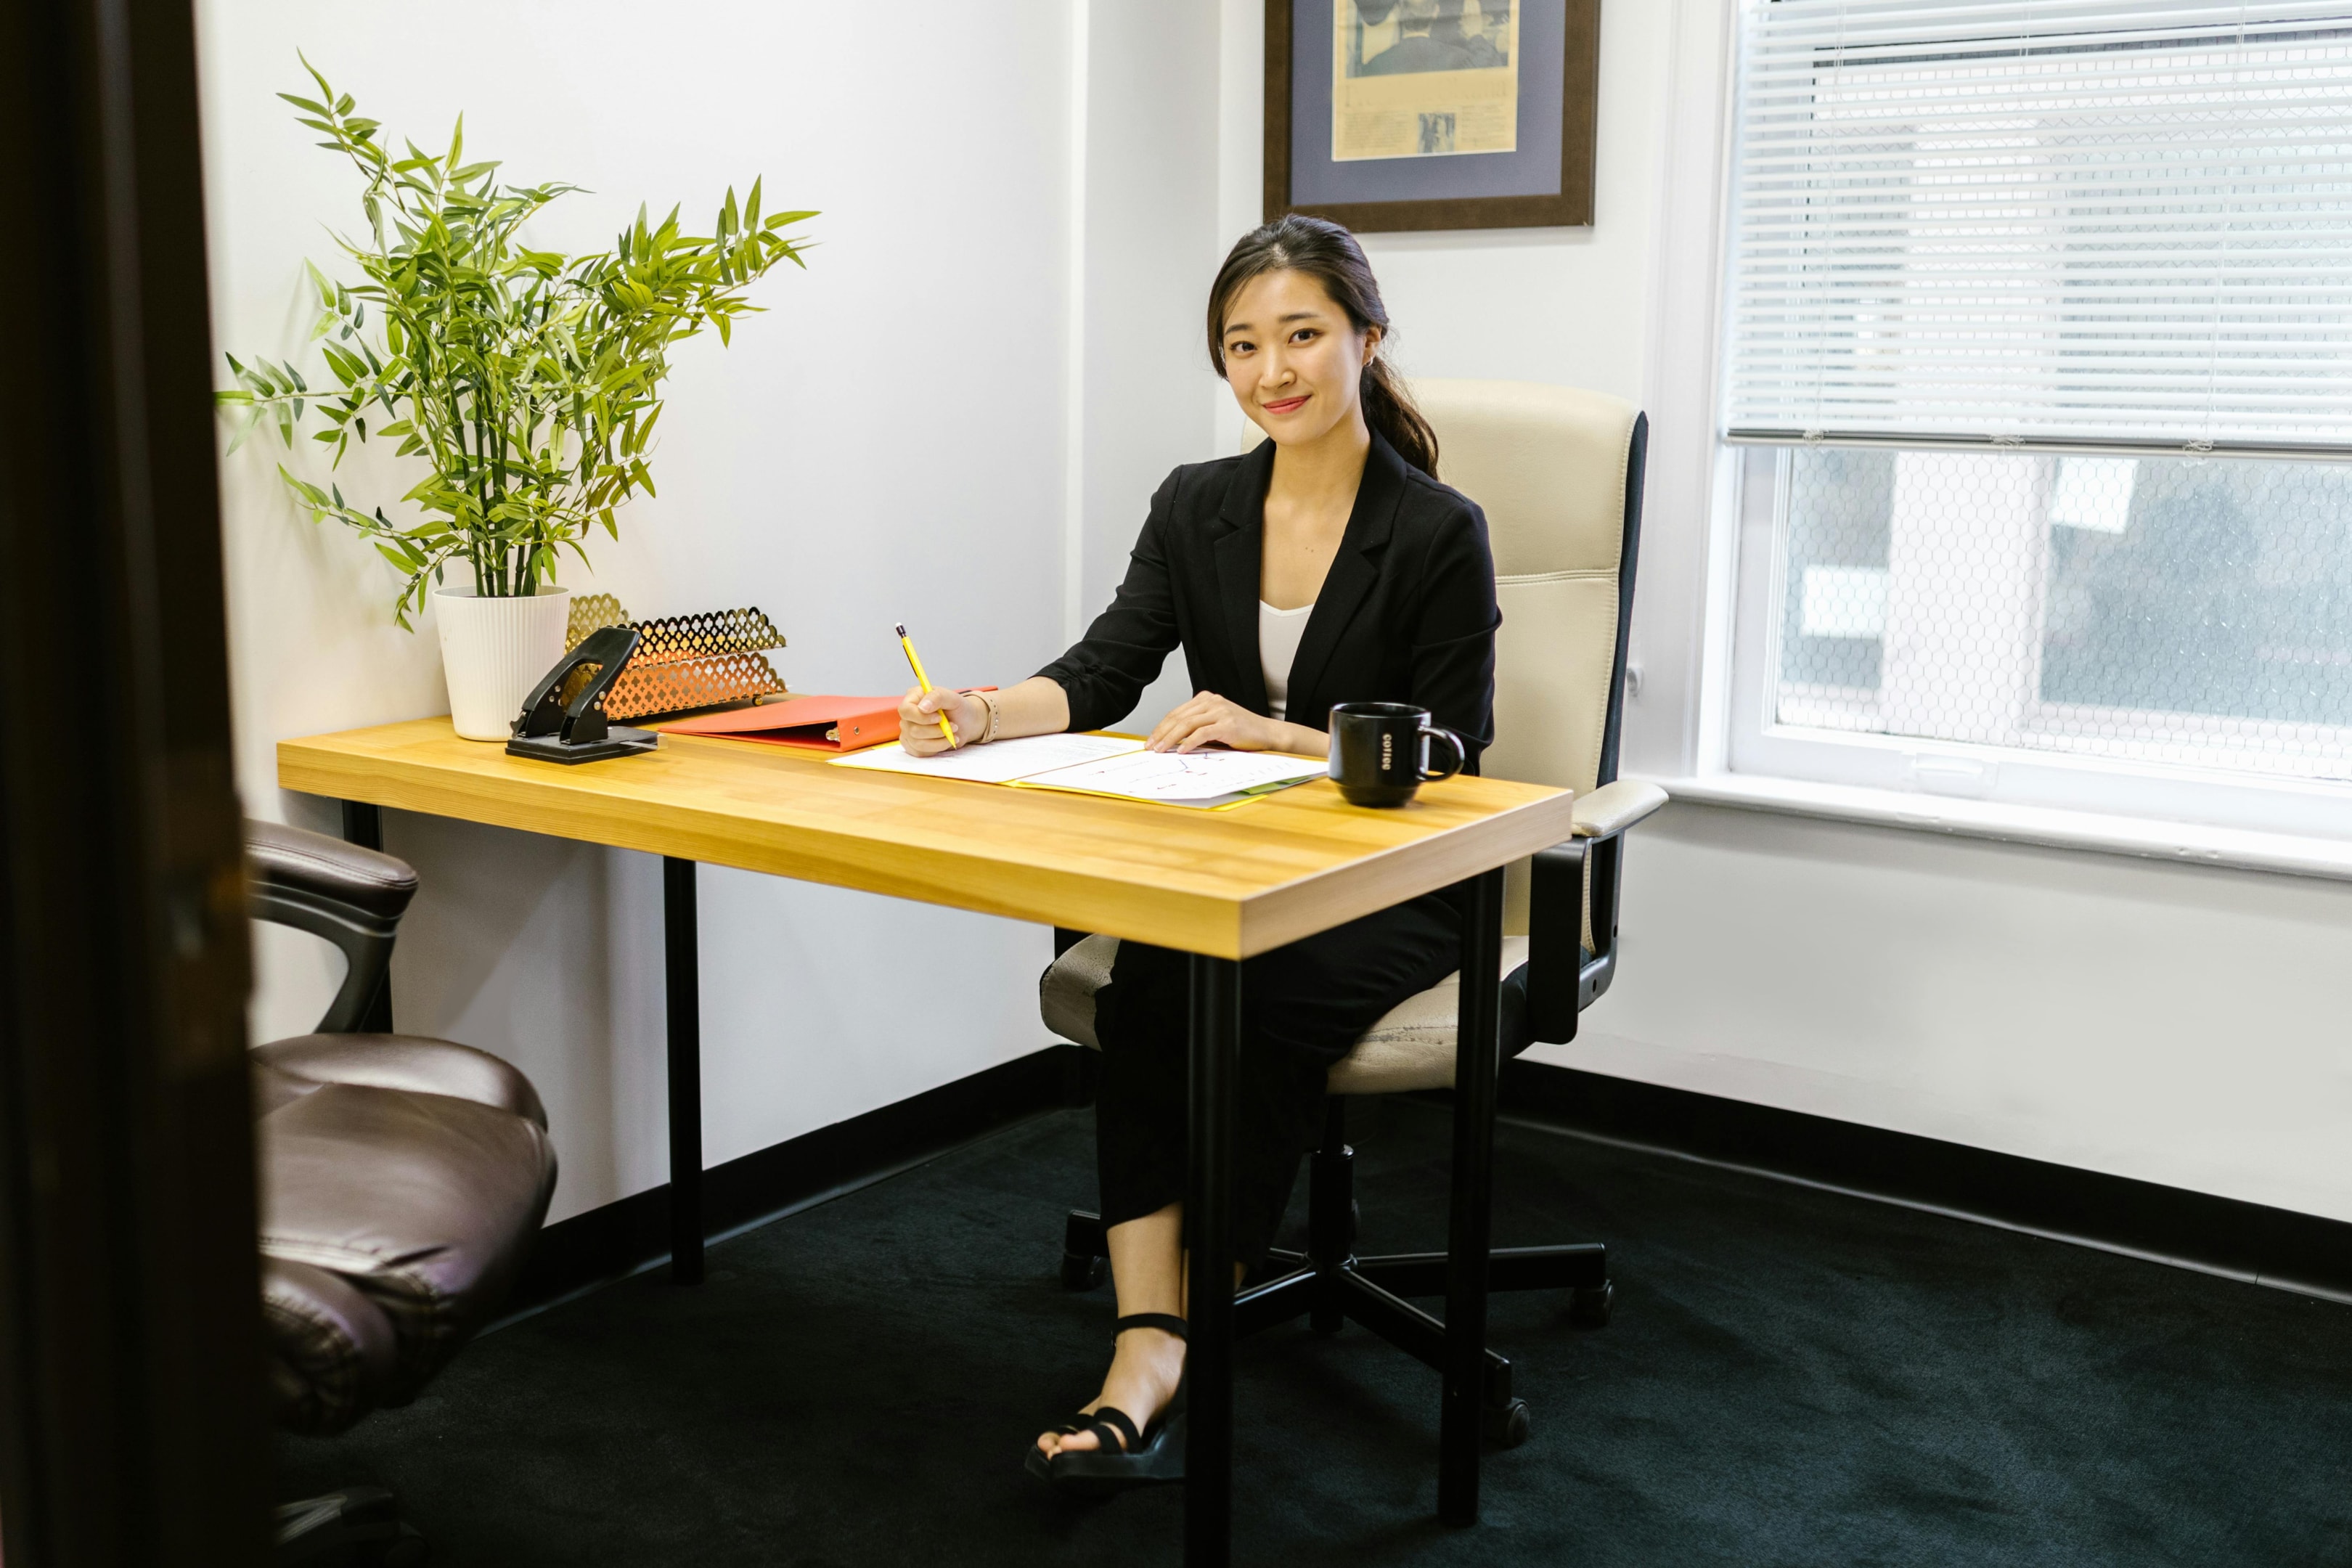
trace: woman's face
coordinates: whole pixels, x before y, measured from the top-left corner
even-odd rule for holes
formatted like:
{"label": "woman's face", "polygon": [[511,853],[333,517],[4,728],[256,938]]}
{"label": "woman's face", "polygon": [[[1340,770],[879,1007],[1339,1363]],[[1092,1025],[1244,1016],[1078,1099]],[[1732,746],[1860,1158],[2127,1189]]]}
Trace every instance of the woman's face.
{"label": "woman's face", "polygon": [[1358,415],[1360,374],[1378,345],[1378,328],[1357,333],[1346,315],[1317,279],[1300,271],[1283,269],[1262,274],[1242,288],[1227,314],[1223,337],[1226,378],[1243,411],[1274,440],[1286,445],[1315,441]]}

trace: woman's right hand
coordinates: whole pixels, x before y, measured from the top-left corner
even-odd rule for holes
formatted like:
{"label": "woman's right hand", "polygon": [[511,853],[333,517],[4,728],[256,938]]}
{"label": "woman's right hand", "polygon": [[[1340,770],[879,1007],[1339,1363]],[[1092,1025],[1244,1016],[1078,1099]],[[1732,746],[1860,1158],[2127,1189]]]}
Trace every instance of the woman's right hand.
{"label": "woman's right hand", "polygon": [[940,689],[925,692],[919,686],[908,689],[898,706],[901,746],[915,756],[929,756],[950,750],[947,738],[941,734],[939,721],[942,711],[954,730],[958,744],[965,744],[986,729],[987,710],[977,696]]}

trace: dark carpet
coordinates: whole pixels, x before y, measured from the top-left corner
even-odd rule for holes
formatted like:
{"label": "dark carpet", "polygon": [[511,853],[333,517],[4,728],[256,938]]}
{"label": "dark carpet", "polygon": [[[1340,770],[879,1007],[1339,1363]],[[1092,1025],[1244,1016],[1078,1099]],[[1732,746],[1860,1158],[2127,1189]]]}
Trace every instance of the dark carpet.
{"label": "dark carpet", "polygon": [[[2352,1564],[2352,1308],[1528,1128],[1506,1127],[1500,1143],[1496,1244],[1608,1241],[1619,1295],[1612,1327],[1571,1330],[1559,1297],[1496,1296],[1491,1342],[1513,1361],[1535,1425],[1525,1447],[1486,1458],[1482,1525],[1457,1532],[1435,1523],[1436,1378],[1359,1328],[1319,1341],[1300,1323],[1244,1343],[1238,1384],[1237,1563],[1272,1564],[2139,1565]],[[368,1481],[394,1488],[445,1567],[559,1565],[1176,1564],[1181,1494],[1173,1489],[1073,1507],[1020,1471],[1032,1436],[1092,1393],[1108,1351],[1109,1292],[1066,1296],[1055,1284],[1062,1211],[1092,1199],[1091,1115],[1066,1111],[1024,1123],[935,1163],[719,1246],[700,1289],[640,1275],[473,1343],[413,1407],[376,1415],[340,1439],[281,1445],[281,1496]],[[1447,1118],[1441,1107],[1390,1100],[1356,1130],[1367,1253],[1442,1247]]]}

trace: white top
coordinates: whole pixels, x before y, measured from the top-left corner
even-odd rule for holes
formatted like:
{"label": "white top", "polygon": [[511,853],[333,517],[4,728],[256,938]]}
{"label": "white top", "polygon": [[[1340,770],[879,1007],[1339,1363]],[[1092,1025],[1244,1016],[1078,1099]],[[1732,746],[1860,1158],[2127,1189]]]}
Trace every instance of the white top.
{"label": "white top", "polygon": [[1286,721],[1288,680],[1299,644],[1314,605],[1281,611],[1260,600],[1259,630],[1261,669],[1272,715],[1277,721]]}

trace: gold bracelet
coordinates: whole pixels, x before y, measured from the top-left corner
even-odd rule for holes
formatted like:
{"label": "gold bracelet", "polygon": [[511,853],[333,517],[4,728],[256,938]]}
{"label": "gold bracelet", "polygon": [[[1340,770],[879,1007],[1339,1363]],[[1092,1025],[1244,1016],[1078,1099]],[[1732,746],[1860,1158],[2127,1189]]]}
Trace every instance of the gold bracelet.
{"label": "gold bracelet", "polygon": [[999,710],[993,694],[982,691],[974,693],[980,700],[987,711],[988,719],[983,731],[972,744],[984,744],[992,742],[996,738],[999,723]]}

